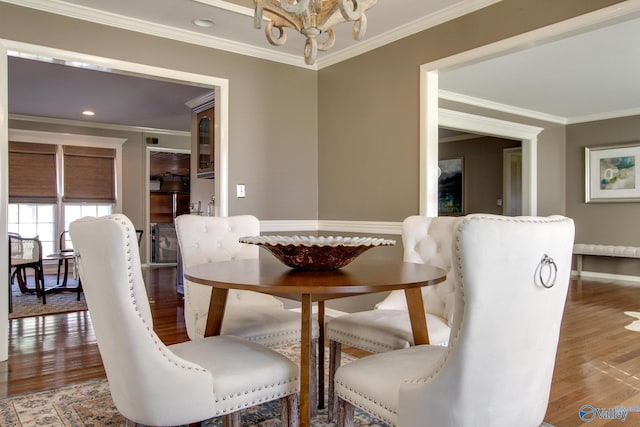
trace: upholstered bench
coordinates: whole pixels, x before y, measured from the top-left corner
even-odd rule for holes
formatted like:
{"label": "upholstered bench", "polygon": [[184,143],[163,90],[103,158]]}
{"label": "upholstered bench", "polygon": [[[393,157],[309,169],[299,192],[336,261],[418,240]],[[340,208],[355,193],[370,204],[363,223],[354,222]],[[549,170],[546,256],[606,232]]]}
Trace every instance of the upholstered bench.
{"label": "upholstered bench", "polygon": [[578,276],[581,276],[584,255],[593,256],[602,256],[626,258],[640,258],[640,247],[625,246],[611,245],[574,243],[573,253],[576,257],[576,267]]}

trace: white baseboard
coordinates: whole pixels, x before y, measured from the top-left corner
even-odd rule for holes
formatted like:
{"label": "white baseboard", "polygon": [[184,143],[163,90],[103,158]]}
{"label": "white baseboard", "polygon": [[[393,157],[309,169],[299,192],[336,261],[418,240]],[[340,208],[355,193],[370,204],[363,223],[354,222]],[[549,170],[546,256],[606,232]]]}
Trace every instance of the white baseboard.
{"label": "white baseboard", "polygon": [[[606,281],[625,282],[629,284],[640,285],[640,276],[624,275],[617,274],[596,272],[586,271],[583,270],[581,276],[584,279],[589,279],[599,281]],[[572,270],[572,278],[578,278],[578,274],[576,270]]]}

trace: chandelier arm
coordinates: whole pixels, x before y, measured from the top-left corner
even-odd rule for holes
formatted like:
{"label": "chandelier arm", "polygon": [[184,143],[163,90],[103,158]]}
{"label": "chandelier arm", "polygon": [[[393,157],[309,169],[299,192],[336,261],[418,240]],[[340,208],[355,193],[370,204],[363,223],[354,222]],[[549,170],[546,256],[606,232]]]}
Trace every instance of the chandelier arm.
{"label": "chandelier arm", "polygon": [[318,44],[318,50],[323,51],[325,51],[331,48],[335,43],[335,34],[333,29],[328,29],[326,32],[328,36],[327,40],[323,42]]}
{"label": "chandelier arm", "polygon": [[[287,35],[283,26],[275,26],[273,21],[269,21],[265,27],[265,35],[270,44],[277,46],[281,46],[285,44],[287,40]],[[279,32],[277,38],[273,33],[274,27]]]}
{"label": "chandelier arm", "polygon": [[254,19],[254,28],[259,29],[261,28],[261,26],[263,18],[263,7],[262,0],[255,0]]}
{"label": "chandelier arm", "polygon": [[315,62],[317,57],[318,47],[317,39],[314,37],[307,37],[304,48],[304,57],[306,65],[313,65]]}
{"label": "chandelier arm", "polygon": [[360,18],[352,23],[352,36],[354,40],[361,40],[362,37],[364,37],[367,29],[367,19],[365,14],[362,14]]}
{"label": "chandelier arm", "polygon": [[341,13],[345,20],[350,21],[354,21],[359,19],[362,14],[362,10],[361,5],[359,0],[339,0],[338,3]]}
{"label": "chandelier arm", "polygon": [[301,14],[307,10],[309,4],[309,0],[300,0],[289,2],[292,0],[279,0],[283,10],[290,13],[297,14]]}

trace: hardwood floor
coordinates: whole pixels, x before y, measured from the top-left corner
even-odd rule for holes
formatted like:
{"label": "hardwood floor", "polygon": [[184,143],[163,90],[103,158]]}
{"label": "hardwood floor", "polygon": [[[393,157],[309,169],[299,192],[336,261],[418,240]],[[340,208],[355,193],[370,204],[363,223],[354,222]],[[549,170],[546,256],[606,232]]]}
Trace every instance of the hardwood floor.
{"label": "hardwood floor", "polygon": [[[577,415],[582,405],[591,405],[595,408],[636,407],[640,410],[640,332],[629,331],[623,327],[636,319],[625,315],[623,311],[640,311],[640,287],[601,282],[573,281],[569,293],[562,326],[550,399],[546,420],[557,427],[572,427],[584,424]],[[50,388],[105,376],[88,313],[81,312],[14,320],[10,321],[10,334],[9,361],[0,363],[0,398]],[[156,332],[165,343],[170,344],[187,340],[183,317],[182,300],[175,294],[175,268],[154,268],[144,271],[150,299]],[[600,420],[596,418],[589,426],[620,426],[621,420]],[[631,412],[623,425],[640,425],[640,412]]]}

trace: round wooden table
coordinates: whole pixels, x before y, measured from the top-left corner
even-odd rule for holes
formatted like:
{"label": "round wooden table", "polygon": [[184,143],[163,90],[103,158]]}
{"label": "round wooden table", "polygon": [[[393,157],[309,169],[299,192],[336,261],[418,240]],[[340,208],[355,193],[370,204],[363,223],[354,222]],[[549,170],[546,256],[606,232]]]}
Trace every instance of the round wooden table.
{"label": "round wooden table", "polygon": [[[391,260],[361,258],[338,270],[317,272],[293,270],[270,256],[258,259],[215,262],[190,267],[185,270],[185,278],[193,282],[213,287],[205,336],[220,335],[228,290],[235,289],[254,291],[301,301],[301,336],[300,427],[310,426],[310,380],[312,353],[311,337],[312,315],[312,302],[318,302],[318,322],[320,327],[319,356],[324,358],[324,301],[348,296],[404,289],[408,307],[414,339],[416,345],[429,343],[421,287],[441,283],[446,277],[446,272],[442,269],[420,264]],[[324,393],[324,364],[321,359],[318,364],[319,394],[322,406]]]}

